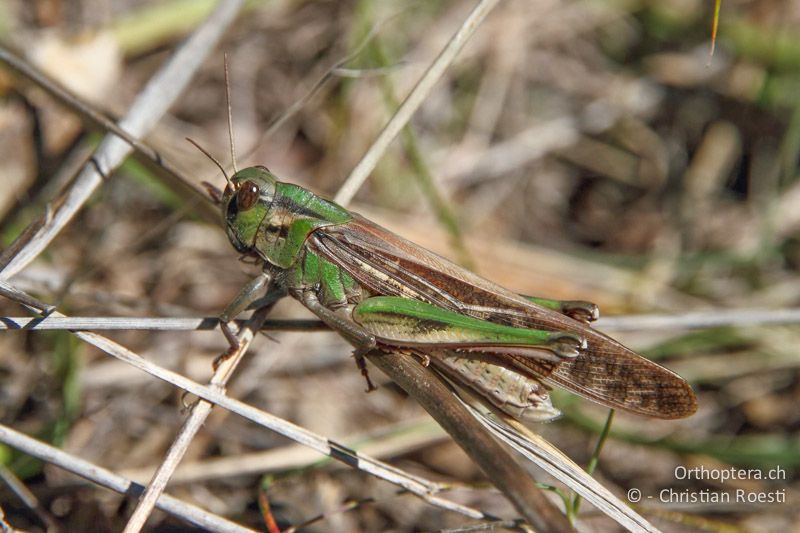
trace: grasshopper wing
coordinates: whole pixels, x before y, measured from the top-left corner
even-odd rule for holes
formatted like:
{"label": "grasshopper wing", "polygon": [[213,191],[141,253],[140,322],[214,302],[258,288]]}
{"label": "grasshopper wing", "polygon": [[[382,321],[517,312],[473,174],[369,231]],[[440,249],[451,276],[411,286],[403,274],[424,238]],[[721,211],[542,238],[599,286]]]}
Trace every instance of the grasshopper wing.
{"label": "grasshopper wing", "polygon": [[520,372],[564,388],[603,405],[657,418],[671,419],[691,416],[697,409],[695,396],[687,382],[671,371],[637,354],[613,339],[561,313],[541,306],[404,239],[354,213],[354,219],[347,223],[315,230],[307,242],[315,251],[345,270],[373,295],[399,296],[423,301],[448,310],[495,323],[514,327],[571,333],[585,338],[587,346],[577,357],[556,362],[520,357],[509,352],[503,359]]}

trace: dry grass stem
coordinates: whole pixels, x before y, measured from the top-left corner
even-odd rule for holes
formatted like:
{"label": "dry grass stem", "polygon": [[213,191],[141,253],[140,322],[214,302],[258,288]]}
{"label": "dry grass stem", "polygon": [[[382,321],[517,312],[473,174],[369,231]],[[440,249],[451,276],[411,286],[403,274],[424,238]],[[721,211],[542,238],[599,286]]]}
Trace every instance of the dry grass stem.
{"label": "dry grass stem", "polygon": [[[437,496],[444,486],[407,473],[403,470],[374,459],[364,454],[354,452],[332,440],[321,436],[243,403],[228,397],[217,386],[204,386],[146,360],[115,342],[94,333],[74,332],[78,338],[131,365],[202,399],[206,403],[218,405],[264,427],[277,432],[299,443],[391,483],[395,484],[416,495],[433,505],[477,519],[487,518],[484,513]],[[223,365],[220,377],[226,377],[231,365]],[[53,316],[64,316],[56,311],[50,311]],[[191,427],[187,432],[195,429]]]}
{"label": "dry grass stem", "polygon": [[599,510],[605,513],[626,529],[633,532],[658,533],[657,529],[627,504],[613,494],[561,451],[545,439],[518,422],[504,417],[504,424],[494,419],[483,416],[472,408],[467,406],[481,423],[494,435],[580,495]]}
{"label": "dry grass stem", "polygon": [[[305,446],[293,444],[264,451],[184,463],[180,465],[170,480],[170,485],[182,484],[247,475],[277,473],[285,471],[309,468],[320,464],[319,453]],[[358,453],[377,458],[388,458],[413,452],[427,447],[434,443],[448,439],[447,433],[426,415],[425,416],[380,428],[379,432],[370,432],[353,436],[342,444],[349,449],[358,450]],[[120,474],[137,481],[147,480],[152,474],[153,467],[121,471]]]}
{"label": "dry grass stem", "polygon": [[[683,313],[622,315],[601,317],[596,323],[596,328],[606,331],[624,332],[629,331],[687,330],[723,327],[752,327],[785,324],[795,324],[800,322],[800,309],[716,309]],[[41,318],[21,317],[0,317],[0,330],[56,331],[61,330],[83,330],[98,331],[121,330],[177,331],[215,330],[220,325],[216,317],[192,318],[137,317],[86,317],[46,316]],[[282,319],[264,320],[261,331],[330,331],[329,327],[319,320],[309,319],[286,320]],[[235,321],[241,325],[244,321]]]}
{"label": "dry grass stem", "polygon": [[[150,130],[185,89],[194,74],[232,22],[243,4],[243,0],[223,0],[211,15],[174,54],[142,91],[125,117],[120,122],[119,127],[135,138],[142,138]],[[128,143],[112,134],[108,135],[69,189],[52,206],[48,206],[45,216],[31,225],[36,229],[22,248],[15,251],[13,257],[4,257],[0,277],[6,280],[21,270],[39,255],[86,202],[95,190],[131,152],[132,148]]]}
{"label": "dry grass stem", "polygon": [[497,0],[480,0],[445,47],[431,64],[369,148],[360,161],[353,169],[334,197],[335,202],[347,206],[378,163],[390,144],[406,125],[414,113],[425,100],[435,85],[483,20],[497,3]]}
{"label": "dry grass stem", "polygon": [[509,454],[466,408],[459,399],[441,379],[405,355],[373,352],[367,355],[368,359],[389,376],[420,403],[457,443],[479,466],[496,487],[511,501],[515,508],[530,525],[542,531],[565,532],[572,530],[566,518],[535,483],[532,477],[520,473],[519,466]]}
{"label": "dry grass stem", "polygon": [[[538,0],[420,2],[248,2],[231,24],[241,2],[202,0],[14,1],[0,15],[0,366],[0,530],[10,531],[151,529],[258,530],[265,526],[259,506],[267,502],[277,529],[349,531],[456,531],[529,527],[566,529],[564,517],[578,530],[789,530],[800,521],[798,434],[800,430],[800,275],[800,113],[796,102],[800,20],[789,1],[726,3],[719,17],[717,52],[706,64],[714,5],[685,1],[623,3]],[[215,317],[261,266],[240,263],[221,226],[220,208],[196,189],[202,178],[222,184],[218,171],[184,140],[192,137],[211,154],[227,154],[232,131],[247,160],[328,199],[335,194],[355,212],[425,249],[461,261],[452,236],[461,234],[479,275],[519,294],[596,302],[603,317],[592,325],[691,381],[700,408],[691,418],[661,422],[619,412],[604,434],[605,409],[555,388],[548,393],[561,418],[528,431],[483,409],[475,419],[413,356],[375,356],[387,373],[368,365],[379,390],[366,396],[348,344],[290,297],[278,301],[262,325],[235,320],[253,341],[233,380],[223,367],[210,384],[211,359],[227,345]],[[786,504],[662,502],[663,496],[738,495],[786,495]],[[679,478],[680,468],[775,473],[782,479],[712,480]],[[413,182],[425,173],[436,177],[453,209],[444,209],[434,187]],[[198,400],[191,413],[180,411],[181,394]],[[629,509],[626,498],[635,487],[642,503]],[[548,491],[530,489],[529,469]],[[226,82],[223,55],[230,57],[230,81]],[[590,478],[577,465],[597,465]],[[453,437],[425,413],[425,404]]]}
{"label": "dry grass stem", "polygon": [[5,465],[0,465],[0,478],[5,484],[30,510],[34,512],[39,519],[50,529],[57,529],[58,525],[54,519],[32,491]]}
{"label": "dry grass stem", "polygon": [[170,179],[185,186],[187,190],[198,192],[193,183],[181,174],[179,170],[168,160],[151,147],[141,142],[135,137],[119,126],[112,120],[89,104],[83,101],[57,82],[51,79],[19,57],[0,45],[0,62],[4,63],[36,85],[45,90],[54,98],[92,123],[94,127],[113,134],[122,139],[132,147],[142,158],[154,162],[153,166],[168,175]]}
{"label": "dry grass stem", "polygon": [[[201,400],[194,403],[188,417],[182,426],[169,450],[141,496],[137,506],[125,527],[125,533],[136,533],[142,529],[175,470],[210,413],[213,406],[210,402]],[[269,309],[262,309],[255,312],[251,318],[243,325],[237,336],[239,343],[238,349],[220,364],[209,383],[209,388],[224,396],[226,385],[245,353],[256,333],[261,327]]]}
{"label": "dry grass stem", "polygon": [[[8,445],[24,451],[30,455],[48,463],[55,465],[95,483],[115,491],[121,494],[135,494],[144,490],[144,486],[135,483],[108,470],[25,435],[11,428],[0,425],[0,441]],[[182,518],[200,527],[208,528],[214,531],[238,533],[254,531],[226,520],[193,505],[181,501],[168,495],[162,495],[156,505],[160,509]]]}

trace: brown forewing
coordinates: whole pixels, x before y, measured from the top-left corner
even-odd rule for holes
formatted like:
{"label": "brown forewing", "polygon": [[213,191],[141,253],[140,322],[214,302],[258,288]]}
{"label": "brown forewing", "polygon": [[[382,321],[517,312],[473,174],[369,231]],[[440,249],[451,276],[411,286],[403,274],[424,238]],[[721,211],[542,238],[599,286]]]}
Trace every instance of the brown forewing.
{"label": "brown forewing", "polygon": [[318,253],[347,271],[373,294],[416,298],[449,310],[504,325],[576,333],[587,339],[587,349],[574,359],[556,363],[508,355],[508,361],[520,371],[567,389],[604,405],[654,417],[671,419],[688,416],[696,410],[696,398],[687,382],[669,370],[640,356],[613,339],[560,313],[535,304],[439,256],[404,239],[354,213],[354,219],[346,224],[318,229],[311,236],[308,243]]}

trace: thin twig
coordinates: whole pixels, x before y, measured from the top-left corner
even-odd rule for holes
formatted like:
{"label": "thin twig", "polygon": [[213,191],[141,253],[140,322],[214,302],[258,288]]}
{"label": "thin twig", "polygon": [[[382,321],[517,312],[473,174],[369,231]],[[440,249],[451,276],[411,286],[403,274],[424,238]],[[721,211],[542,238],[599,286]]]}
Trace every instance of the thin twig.
{"label": "thin twig", "polygon": [[[721,327],[750,327],[800,323],[800,308],[783,309],[717,309],[675,314],[645,314],[602,317],[593,324],[598,330],[618,332],[665,330],[688,330]],[[193,318],[148,317],[80,317],[48,316],[42,318],[20,317],[0,317],[0,330],[86,330],[93,331],[118,330],[180,331],[201,330],[213,330],[220,325],[217,317]],[[330,331],[329,327],[320,320],[312,319],[271,319],[264,322],[261,331]],[[4,295],[3,286],[0,284],[0,295]],[[245,321],[236,321],[239,325]]]}
{"label": "thin twig", "polygon": [[800,322],[800,309],[796,308],[771,310],[767,309],[715,309],[677,314],[652,314],[604,317],[600,318],[596,323],[599,329],[621,332],[630,331],[640,331],[670,329],[701,329],[719,327],[733,327],[762,326],[780,324],[792,324]]}
{"label": "thin twig", "polygon": [[375,140],[361,160],[352,171],[333,200],[342,205],[346,205],[350,202],[374,168],[390,144],[429,94],[433,87],[477,28],[481,22],[496,4],[499,0],[481,0],[472,11],[438,56],[426,71]]}
{"label": "thin twig", "polygon": [[[4,425],[0,425],[0,441],[38,459],[57,466],[93,482],[122,494],[135,495],[144,490],[143,486],[71,454],[27,436]],[[158,508],[198,526],[212,531],[241,533],[253,531],[210,513],[198,507],[181,501],[168,495],[162,495],[157,502]]]}
{"label": "thin twig", "polygon": [[[227,396],[212,387],[204,386],[147,360],[132,351],[109,339],[95,333],[87,332],[73,332],[77,337],[114,357],[202,399],[206,400],[321,453],[374,476],[399,486],[421,498],[432,505],[476,519],[487,519],[487,515],[478,510],[453,502],[435,495],[444,488],[439,484],[411,474],[364,454],[355,452],[340,444],[282,419]],[[5,294],[25,295],[22,292],[0,279],[0,292]],[[52,316],[64,316],[56,311],[51,311]],[[46,307],[45,303],[40,303],[37,310]]]}
{"label": "thin twig", "polygon": [[535,528],[542,531],[573,531],[566,517],[550,502],[536,485],[533,478],[521,471],[519,466],[499,443],[465,407],[446,385],[432,373],[404,354],[371,352],[366,356],[396,383],[409,393],[451,436],[455,441],[481,469],[498,489],[502,491],[522,516]]}
{"label": "thin twig", "polygon": [[[135,137],[142,137],[153,127],[182,92],[194,74],[232,22],[243,4],[243,0],[224,0],[204,23],[192,34],[143,89],[119,127]],[[132,152],[130,144],[110,133],[105,138],[90,162],[83,169],[70,188],[41,219],[34,222],[38,229],[20,249],[13,247],[16,252],[12,257],[5,257],[0,269],[0,279],[8,279],[21,270],[38,256],[73,217],[107,176]]]}
{"label": "thin twig", "polygon": [[56,532],[60,529],[55,521],[48,511],[41,503],[34,493],[4,464],[0,464],[0,478],[9,488],[47,527],[47,532]]}
{"label": "thin twig", "polygon": [[92,333],[77,333],[79,337],[107,353],[192,394],[233,412],[266,428],[270,429],[326,455],[394,484],[399,485],[434,505],[475,518],[485,518],[484,513],[446,500],[434,495],[442,489],[438,484],[414,475],[360,453],[357,453],[338,443],[220,393],[214,389],[199,384],[142,358],[136,354],[109,340]]}
{"label": "thin twig", "polygon": [[321,89],[334,75],[346,76],[349,69],[343,69],[345,65],[360,54],[366,46],[380,30],[387,23],[397,15],[392,15],[374,26],[366,37],[349,53],[335,63],[324,72],[301,97],[296,100],[268,124],[264,132],[251,148],[246,151],[242,159],[250,158],[256,150],[260,146],[291,118],[299,112]]}
{"label": "thin twig", "polygon": [[402,487],[433,505],[478,519],[487,517],[484,513],[439,497],[435,495],[442,487],[438,484],[414,475],[363,454],[355,452],[338,443],[225,395],[210,387],[203,386],[181,375],[163,368],[145,359],[116,343],[93,333],[75,333],[78,337],[107,353],[187,392],[224,408],[277,433],[360,470]]}
{"label": "thin twig", "polygon": [[[407,124],[401,131],[401,140],[409,162],[414,170],[413,175],[422,194],[428,201],[440,224],[449,235],[452,246],[460,264],[470,270],[475,270],[475,262],[466,245],[456,212],[450,201],[442,192],[435,179],[411,124]],[[393,109],[398,108],[398,103],[394,85],[389,77],[382,77],[380,82],[387,107]],[[376,38],[370,49],[380,67],[389,65],[389,59],[381,40]]]}
{"label": "thin twig", "polygon": [[293,116],[310,101],[330,78],[334,75],[346,64],[353,59],[358,56],[385,24],[397,15],[393,15],[375,25],[359,44],[349,53],[344,57],[340,59],[324,72],[320,77],[304,95],[294,102],[282,113],[269,123],[264,133],[256,144],[257,147],[276,132],[287,120]]}
{"label": "thin twig", "polygon": [[[125,533],[137,533],[143,528],[153,509],[158,499],[165,489],[169,480],[188,449],[194,437],[210,414],[213,404],[207,401],[198,401],[193,407],[190,415],[184,423],[176,438],[140,499],[125,528]],[[266,317],[268,309],[264,308],[257,311],[253,315],[241,329],[238,335],[239,345],[235,355],[226,359],[216,370],[209,384],[212,389],[224,395],[225,387],[227,383]]]}
{"label": "thin twig", "polygon": [[[260,475],[319,467],[329,463],[331,458],[321,460],[319,454],[309,448],[296,444],[290,444],[265,450],[222,457],[204,458],[182,464],[170,481],[170,485],[199,483],[211,480],[227,479],[247,475]],[[380,427],[377,431],[371,431],[364,434],[348,436],[346,443],[348,448],[377,458],[404,455],[447,439],[447,433],[426,414],[419,417]],[[125,470],[119,473],[137,481],[149,478],[152,473],[152,466]]]}
{"label": "thin twig", "polygon": [[[77,317],[50,316],[42,318],[20,317],[0,317],[0,331],[7,330],[81,330],[96,331],[119,330],[176,331],[213,330],[219,327],[219,319],[214,317],[198,318],[121,317]],[[310,319],[284,320],[273,319],[265,321],[262,326],[261,331],[330,331],[329,327],[320,320]],[[243,324],[244,320],[236,320],[237,325]]]}
{"label": "thin twig", "polygon": [[118,125],[110,118],[74,94],[58,82],[52,79],[4,47],[0,44],[0,61],[12,68],[13,70],[44,90],[61,104],[77,113],[87,120],[95,127],[112,133],[126,142],[141,156],[159,167],[172,180],[181,184],[199,196],[204,196],[170,161],[165,158],[156,150],[145,144]]}
{"label": "thin twig", "polygon": [[618,498],[557,448],[541,436],[532,432],[516,420],[511,420],[501,414],[497,418],[502,418],[505,423],[484,415],[468,405],[466,406],[485,427],[491,431],[493,435],[501,440],[584,498],[588,502],[630,531],[654,533],[658,531],[644,518]]}

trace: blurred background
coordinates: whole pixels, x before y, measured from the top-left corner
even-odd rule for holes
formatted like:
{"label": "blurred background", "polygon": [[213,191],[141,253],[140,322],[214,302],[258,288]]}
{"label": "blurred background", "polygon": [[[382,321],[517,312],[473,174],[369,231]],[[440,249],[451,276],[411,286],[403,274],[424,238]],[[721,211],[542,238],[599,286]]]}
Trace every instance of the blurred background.
{"label": "blurred background", "polygon": [[[723,1],[716,51],[710,55],[714,2],[695,0],[505,0],[494,9],[382,160],[350,207],[389,229],[520,293],[595,301],[607,315],[797,307],[800,299],[800,186],[797,169],[800,129],[800,3],[786,0]],[[229,54],[233,117],[239,165],[265,164],[277,175],[331,198],[396,108],[475,4],[471,1],[387,2],[357,1],[253,1],[147,142],[193,180],[224,184],[213,164],[184,139],[190,137],[229,164],[222,52]],[[800,329],[791,325],[682,331],[659,328],[614,336],[690,380],[699,397],[699,413],[684,421],[660,422],[618,414],[595,477],[621,498],[633,487],[646,496],[638,510],[664,531],[791,531],[798,519]],[[129,160],[34,263],[12,279],[12,283],[73,316],[201,317],[217,315],[258,268],[240,262],[208,206],[136,160]],[[367,395],[346,343],[333,333],[278,332],[259,338],[228,390],[229,395],[327,436],[360,446],[408,471],[466,486],[449,497],[500,516],[515,516],[507,502],[413,400],[373,369],[380,390]],[[7,425],[138,480],[147,480],[181,425],[181,392],[61,332],[1,332],[0,338],[0,420]],[[170,493],[255,528],[263,523],[257,504],[259,487],[267,485],[274,516],[284,527],[335,510],[306,531],[427,531],[462,526],[470,521],[396,492],[396,487],[293,448],[288,440],[217,408],[193,443]],[[5,45],[109,116],[120,117],[156,69],[207,14],[212,2],[177,0],[7,0],[0,2],[0,38]],[[8,247],[66,185],[103,134],[40,88],[0,66],[0,237]],[[44,515],[64,530],[121,530],[132,507],[130,501],[0,445],[0,460],[40,498]],[[204,383],[211,375],[211,360],[227,346],[219,331],[172,333],[124,331],[107,335],[149,359]],[[553,398],[565,417],[537,429],[581,465],[588,461],[607,411],[557,390]],[[662,491],[784,493],[785,503],[661,502]],[[779,481],[678,479],[675,467],[761,468],[783,473]],[[8,524],[34,532],[47,525],[3,485],[0,500]],[[616,525],[586,504],[581,525],[588,530],[611,531]],[[191,530],[181,522],[157,511],[148,524],[156,531]],[[310,318],[300,305],[288,300],[278,304],[274,317]],[[349,512],[335,512],[343,500],[375,498]],[[3,316],[27,316],[22,308],[3,299]]]}

